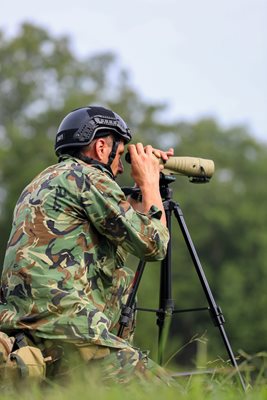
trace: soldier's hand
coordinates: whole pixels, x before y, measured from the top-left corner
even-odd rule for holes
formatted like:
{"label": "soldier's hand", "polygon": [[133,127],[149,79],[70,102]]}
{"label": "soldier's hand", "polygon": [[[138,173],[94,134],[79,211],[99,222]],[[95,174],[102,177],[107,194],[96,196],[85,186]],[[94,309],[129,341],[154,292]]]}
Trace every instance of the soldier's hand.
{"label": "soldier's hand", "polygon": [[[158,149],[151,148],[154,155],[158,158],[160,158],[164,161],[167,161],[169,157],[173,156],[174,154],[174,150],[173,148],[169,148],[169,150],[165,151]],[[143,149],[146,149],[147,145],[146,147]]]}
{"label": "soldier's hand", "polygon": [[160,171],[163,167],[153,153],[154,149],[149,145],[144,147],[142,143],[128,145],[128,150],[130,154],[131,160],[131,174],[135,182],[142,190],[143,187],[152,186],[158,187],[159,183],[159,175]]}

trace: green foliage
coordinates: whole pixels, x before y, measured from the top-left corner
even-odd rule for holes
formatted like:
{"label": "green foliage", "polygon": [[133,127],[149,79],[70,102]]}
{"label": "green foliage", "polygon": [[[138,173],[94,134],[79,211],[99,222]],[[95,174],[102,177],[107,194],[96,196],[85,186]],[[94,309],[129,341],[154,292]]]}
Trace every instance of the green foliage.
{"label": "green foliage", "polygon": [[[161,147],[174,146],[176,156],[194,156],[215,160],[216,171],[210,183],[205,185],[193,185],[184,177],[177,177],[176,182],[172,184],[174,200],[179,202],[216,301],[222,308],[227,321],[226,330],[235,352],[240,349],[251,354],[264,350],[266,346],[267,321],[264,317],[267,304],[267,296],[265,286],[267,278],[267,244],[265,199],[267,192],[265,181],[267,150],[266,145],[258,142],[243,127],[221,128],[212,117],[192,124],[174,120],[166,122],[164,118],[166,105],[146,103],[131,85],[127,73],[113,54],[95,54],[80,60],[71,49],[71,43],[67,37],[52,37],[46,30],[25,23],[16,37],[10,38],[0,32],[0,89],[2,95],[0,99],[0,229],[0,258],[4,258],[5,246],[8,238],[14,205],[23,187],[42,169],[56,161],[53,151],[53,143],[58,124],[70,110],[88,104],[100,104],[110,107],[123,116],[135,134],[135,140]],[[173,296],[177,309],[206,306],[206,299],[185,246],[178,224],[173,218],[173,247],[172,258]],[[166,359],[189,342],[192,337],[206,335],[208,346],[208,358],[226,357],[224,346],[217,330],[212,324],[208,312],[179,314],[173,316],[166,353]],[[147,265],[138,296],[140,306],[158,308],[160,263]],[[139,312],[136,345],[150,349],[155,358],[157,351],[157,331],[155,314]],[[175,361],[184,365],[196,364],[197,343],[193,341],[185,350],[178,351]],[[120,181],[120,185],[132,185],[128,166],[126,172]],[[138,261],[131,257],[128,264],[134,268]]]}

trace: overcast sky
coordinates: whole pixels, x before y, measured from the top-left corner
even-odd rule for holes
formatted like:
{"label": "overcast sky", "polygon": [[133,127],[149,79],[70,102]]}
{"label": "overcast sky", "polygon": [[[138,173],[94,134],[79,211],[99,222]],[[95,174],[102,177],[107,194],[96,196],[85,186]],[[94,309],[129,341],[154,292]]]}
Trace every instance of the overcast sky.
{"label": "overcast sky", "polygon": [[129,71],[132,84],[145,99],[168,102],[170,111],[170,115],[192,121],[205,116],[214,116],[224,127],[239,124],[246,125],[251,133],[261,140],[267,141],[267,0],[100,0],[77,0],[72,2],[60,0],[48,0],[41,2],[37,0],[11,1],[1,3],[0,28],[10,35],[16,33],[21,22],[33,22],[47,29],[55,35],[67,34],[71,39],[73,48],[77,54],[84,55],[110,50],[118,55],[121,65]]}

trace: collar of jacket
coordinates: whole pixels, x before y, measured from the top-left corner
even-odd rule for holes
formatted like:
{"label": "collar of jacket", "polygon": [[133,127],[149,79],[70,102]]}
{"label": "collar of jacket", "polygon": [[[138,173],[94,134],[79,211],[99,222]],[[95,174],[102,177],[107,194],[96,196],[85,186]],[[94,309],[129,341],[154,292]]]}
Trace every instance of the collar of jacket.
{"label": "collar of jacket", "polygon": [[59,157],[59,162],[65,161],[68,160],[72,160],[80,164],[80,163],[84,163],[87,165],[89,165],[98,169],[110,176],[114,181],[115,179],[115,178],[109,166],[107,166],[104,164],[103,164],[96,160],[89,158],[85,158],[89,161],[81,160],[80,158],[72,156],[67,154],[64,154]]}

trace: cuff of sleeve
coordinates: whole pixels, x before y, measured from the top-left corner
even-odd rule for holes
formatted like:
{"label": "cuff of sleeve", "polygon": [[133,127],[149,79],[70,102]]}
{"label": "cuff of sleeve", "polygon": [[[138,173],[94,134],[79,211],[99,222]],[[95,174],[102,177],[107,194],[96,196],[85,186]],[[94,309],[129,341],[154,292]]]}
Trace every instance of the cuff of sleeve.
{"label": "cuff of sleeve", "polygon": [[148,213],[148,214],[150,218],[155,218],[159,220],[160,220],[162,215],[162,211],[157,208],[156,206],[152,205]]}

